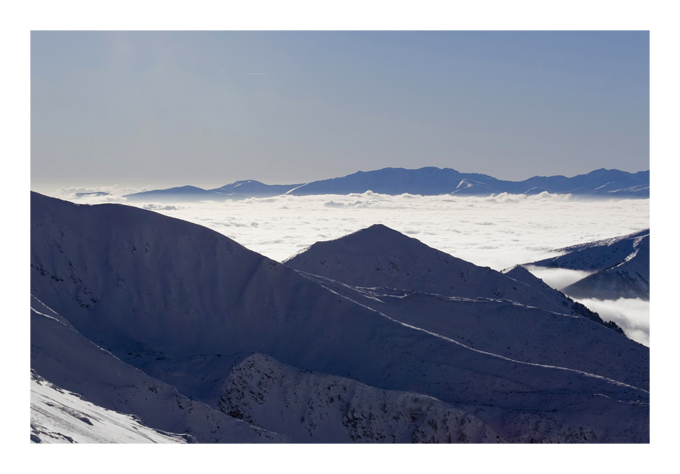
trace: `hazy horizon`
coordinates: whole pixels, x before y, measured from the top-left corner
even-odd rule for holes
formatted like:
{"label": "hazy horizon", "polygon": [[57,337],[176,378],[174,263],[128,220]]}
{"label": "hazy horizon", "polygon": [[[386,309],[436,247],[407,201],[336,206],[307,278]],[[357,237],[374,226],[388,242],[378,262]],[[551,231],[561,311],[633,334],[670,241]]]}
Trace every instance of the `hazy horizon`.
{"label": "hazy horizon", "polygon": [[[115,195],[121,195],[154,190],[175,188],[185,186],[193,186],[207,190],[214,189],[233,183],[233,182],[218,182],[221,184],[205,186],[199,186],[194,183],[183,182],[165,187],[160,187],[149,185],[135,187],[122,184],[111,184],[98,186],[85,184],[78,186],[54,186],[47,185],[43,186],[35,185],[31,185],[31,190],[54,197],[65,196],[74,197],[75,193],[83,193],[106,192]],[[306,182],[300,180],[288,182],[267,182],[252,178],[247,179],[261,182],[268,185],[280,185],[303,184]],[[539,175],[532,175],[522,179],[512,180],[502,180],[505,181],[520,182]],[[649,168],[635,171],[627,171],[630,173],[649,171]],[[320,180],[344,177],[344,176],[329,176]],[[365,169],[367,170],[358,170],[352,173],[360,172],[377,171]],[[475,173],[475,171],[468,171],[454,170],[463,173]],[[567,175],[566,177],[571,178],[579,175]],[[497,176],[490,175],[491,177],[499,179]],[[588,174],[596,169],[590,171],[582,174]],[[217,182],[214,177],[211,182]],[[408,169],[419,169],[417,168],[405,168]],[[395,167],[385,167],[388,168],[397,168]],[[559,175],[549,175],[552,176],[561,176]]]}

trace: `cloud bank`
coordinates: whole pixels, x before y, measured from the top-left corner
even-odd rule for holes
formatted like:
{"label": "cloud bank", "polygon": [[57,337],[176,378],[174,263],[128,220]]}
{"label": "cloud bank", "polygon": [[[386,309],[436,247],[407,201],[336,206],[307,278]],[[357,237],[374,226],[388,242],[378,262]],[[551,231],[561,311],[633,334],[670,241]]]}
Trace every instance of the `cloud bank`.
{"label": "cloud bank", "polygon": [[[390,196],[367,192],[362,194],[303,196],[281,196],[233,201],[168,204],[160,202],[136,203],[132,205],[208,227],[259,253],[281,262],[293,256],[318,241],[336,239],[376,223],[381,223],[435,248],[467,261],[499,270],[559,255],[554,249],[626,234],[649,228],[649,200],[590,201],[546,193],[532,196],[502,194],[485,197],[424,196],[408,195]],[[649,344],[649,304],[636,300],[601,301],[597,300],[580,300],[584,304],[607,320],[612,320],[621,326],[629,337],[644,344]],[[81,203],[127,202],[123,194],[138,191],[114,186],[109,188],[63,189],[59,197]],[[586,276],[587,272],[529,267],[530,271],[556,289],[560,289]],[[106,196],[89,195],[75,199],[75,192],[109,192]]]}
{"label": "cloud bank", "polygon": [[535,276],[541,279],[551,287],[561,291],[564,288],[590,275],[595,272],[593,272],[558,268],[552,268],[540,267],[532,265],[525,265],[525,268]]}
{"label": "cloud bank", "polygon": [[[161,202],[135,203],[134,205],[205,226],[223,234],[251,249],[278,261],[282,261],[318,241],[335,239],[377,223],[381,223],[435,248],[478,265],[501,269],[558,255],[550,250],[567,246],[630,233],[649,227],[649,200],[587,201],[574,199],[567,195],[540,194],[533,196],[503,194],[486,197],[420,196],[408,195],[390,196],[367,192],[362,194],[303,196],[282,196],[219,202],[175,203],[171,206]],[[121,191],[109,188],[109,196],[91,196],[75,199],[73,189],[66,195],[56,196],[81,203],[124,202]],[[87,192],[107,190],[93,188]]]}
{"label": "cloud bank", "polygon": [[650,345],[650,318],[649,301],[645,301],[640,299],[628,299],[620,298],[615,300],[580,299],[574,300],[583,304],[600,315],[606,321],[613,321],[621,327],[629,338],[649,347]]}

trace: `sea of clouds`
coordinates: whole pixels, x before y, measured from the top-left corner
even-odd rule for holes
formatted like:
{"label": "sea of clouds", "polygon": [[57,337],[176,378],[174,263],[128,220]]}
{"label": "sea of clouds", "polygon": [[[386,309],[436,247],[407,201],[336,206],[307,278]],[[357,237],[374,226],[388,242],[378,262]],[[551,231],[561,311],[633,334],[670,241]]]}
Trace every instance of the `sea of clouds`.
{"label": "sea of clouds", "polygon": [[[349,195],[283,196],[214,202],[182,203],[127,203],[120,189],[115,188],[103,189],[62,189],[57,196],[75,202],[92,204],[110,202],[129,204],[208,227],[263,255],[282,262],[318,241],[336,239],[374,224],[380,223],[442,251],[479,265],[501,270],[558,255],[555,250],[576,244],[624,235],[649,228],[649,199],[593,200],[576,199],[569,195],[541,194],[532,196],[503,194],[485,197],[471,196],[460,197],[452,196],[383,195],[370,192]],[[583,304],[600,313],[603,318],[616,321],[634,340],[649,345],[649,302],[624,300],[611,301],[583,300]],[[549,271],[529,267],[534,273],[555,288],[560,289],[587,275],[583,272]],[[76,198],[74,192],[89,192],[106,191],[111,195]]]}

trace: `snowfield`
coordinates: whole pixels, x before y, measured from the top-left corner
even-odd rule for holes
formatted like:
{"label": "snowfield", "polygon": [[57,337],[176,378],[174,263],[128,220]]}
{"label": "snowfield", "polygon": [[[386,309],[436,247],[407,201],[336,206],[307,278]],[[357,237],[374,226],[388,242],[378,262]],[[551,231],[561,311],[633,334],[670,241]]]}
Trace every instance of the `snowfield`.
{"label": "snowfield", "polygon": [[75,393],[63,390],[32,372],[31,377],[31,443],[179,443],[196,442],[192,436],[167,433],[144,426],[133,416],[125,415],[94,405]]}

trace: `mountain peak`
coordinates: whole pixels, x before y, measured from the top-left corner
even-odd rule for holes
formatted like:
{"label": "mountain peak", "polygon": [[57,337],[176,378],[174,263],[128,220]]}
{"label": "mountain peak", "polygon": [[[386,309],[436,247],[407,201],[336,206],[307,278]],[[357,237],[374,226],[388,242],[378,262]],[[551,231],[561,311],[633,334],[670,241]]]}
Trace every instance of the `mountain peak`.
{"label": "mountain peak", "polygon": [[364,239],[373,237],[409,239],[409,237],[383,224],[378,223],[357,231],[342,238],[351,239],[359,238]]}
{"label": "mountain peak", "polygon": [[307,274],[316,275],[354,287],[385,288],[451,297],[505,299],[561,313],[571,305],[562,294],[549,288],[522,268],[515,269],[507,275],[485,267],[481,267],[428,246],[416,239],[407,236],[382,224],[376,224],[336,240],[316,243],[287,261],[285,265]]}

